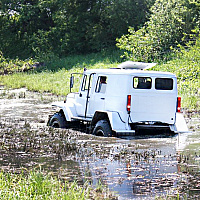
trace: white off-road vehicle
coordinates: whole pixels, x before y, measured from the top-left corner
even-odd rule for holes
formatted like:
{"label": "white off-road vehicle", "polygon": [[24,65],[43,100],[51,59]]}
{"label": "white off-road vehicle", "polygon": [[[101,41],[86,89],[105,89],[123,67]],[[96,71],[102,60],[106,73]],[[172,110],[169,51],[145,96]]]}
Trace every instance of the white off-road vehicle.
{"label": "white off-road vehicle", "polygon": [[[151,71],[143,70],[155,66],[155,63],[145,63],[128,61],[121,64],[116,68],[112,69],[93,69],[84,71],[82,77],[79,92],[75,93],[69,93],[65,101],[63,102],[56,102],[52,104],[53,107],[57,107],[59,111],[49,118],[48,125],[60,128],[66,128],[74,125],[77,126],[84,124],[88,132],[95,135],[110,136],[117,134],[131,134],[141,129],[154,130],[158,129],[168,130],[174,132],[187,132],[188,130],[185,120],[181,112],[181,99],[177,95],[177,79],[174,74],[166,72]],[[74,83],[74,77],[76,73],[71,75],[70,82],[70,92],[73,87]]]}

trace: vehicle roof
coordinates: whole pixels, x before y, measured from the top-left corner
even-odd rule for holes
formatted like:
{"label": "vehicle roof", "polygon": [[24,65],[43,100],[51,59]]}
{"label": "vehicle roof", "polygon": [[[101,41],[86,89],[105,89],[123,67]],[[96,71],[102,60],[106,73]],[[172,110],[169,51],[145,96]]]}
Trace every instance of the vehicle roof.
{"label": "vehicle roof", "polygon": [[105,75],[124,75],[137,76],[141,75],[142,76],[162,76],[173,77],[177,77],[172,73],[168,72],[152,71],[143,70],[131,69],[89,69],[91,70],[87,70],[83,73],[89,74],[93,73]]}

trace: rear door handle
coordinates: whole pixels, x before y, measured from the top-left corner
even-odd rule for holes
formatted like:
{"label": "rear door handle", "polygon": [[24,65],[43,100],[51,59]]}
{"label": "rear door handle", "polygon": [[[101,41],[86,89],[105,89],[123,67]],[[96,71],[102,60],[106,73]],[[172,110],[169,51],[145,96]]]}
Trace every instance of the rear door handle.
{"label": "rear door handle", "polygon": [[100,98],[101,100],[105,100],[105,98]]}

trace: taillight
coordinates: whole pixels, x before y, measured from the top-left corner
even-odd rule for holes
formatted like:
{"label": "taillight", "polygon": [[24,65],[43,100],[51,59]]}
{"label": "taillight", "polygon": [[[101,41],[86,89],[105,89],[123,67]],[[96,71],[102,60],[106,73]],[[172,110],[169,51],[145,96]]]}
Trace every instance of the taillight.
{"label": "taillight", "polygon": [[126,109],[127,107],[127,112],[130,113],[131,107],[131,95],[128,95],[127,98],[127,104]]}
{"label": "taillight", "polygon": [[177,97],[177,112],[181,112],[181,97]]}

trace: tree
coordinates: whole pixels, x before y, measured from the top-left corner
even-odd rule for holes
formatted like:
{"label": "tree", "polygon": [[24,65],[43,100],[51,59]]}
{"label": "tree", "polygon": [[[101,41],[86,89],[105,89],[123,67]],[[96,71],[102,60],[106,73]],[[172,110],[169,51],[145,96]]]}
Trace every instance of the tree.
{"label": "tree", "polygon": [[53,25],[53,22],[49,14],[49,10],[41,7],[41,1],[38,0],[34,1],[23,0],[19,0],[15,2],[12,2],[5,0],[2,3],[0,13],[0,23],[1,27],[0,38],[0,47],[6,57],[7,56],[13,57],[18,56],[24,58],[28,57],[34,53],[31,47],[30,43],[33,35],[39,30],[49,31],[49,27]]}
{"label": "tree", "polygon": [[148,22],[146,22],[144,27],[137,31],[136,32],[133,28],[129,28],[129,34],[126,35],[117,40],[118,42],[117,46],[122,49],[126,50],[125,56],[130,59],[134,60],[147,61],[152,61],[158,59],[162,59],[169,52],[171,47],[174,47],[181,43],[184,35],[190,33],[192,28],[196,26],[196,23],[194,19],[194,14],[196,13],[191,14],[191,5],[185,0],[157,0],[150,10],[152,13]]}
{"label": "tree", "polygon": [[40,56],[44,54],[55,54],[59,56],[64,56],[70,53],[85,53],[98,51],[111,46],[115,46],[115,39],[123,34],[126,34],[129,26],[133,27],[137,30],[146,22],[149,9],[155,0],[86,0],[18,0],[16,1],[2,0],[0,4],[0,49],[6,57],[17,57],[24,58],[32,56]]}

